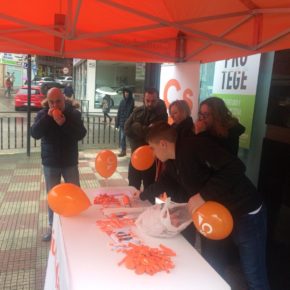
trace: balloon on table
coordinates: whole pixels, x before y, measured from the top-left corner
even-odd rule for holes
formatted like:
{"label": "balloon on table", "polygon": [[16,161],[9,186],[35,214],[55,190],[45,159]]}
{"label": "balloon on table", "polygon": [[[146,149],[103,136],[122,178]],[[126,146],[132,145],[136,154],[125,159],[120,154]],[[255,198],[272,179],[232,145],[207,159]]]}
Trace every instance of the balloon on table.
{"label": "balloon on table", "polygon": [[88,208],[91,204],[89,199],[83,190],[79,186],[69,183],[64,183],[57,185],[50,190],[48,194],[48,203],[50,208],[55,212],[63,216],[72,216],[77,215]]}
{"label": "balloon on table", "polygon": [[133,153],[131,157],[131,162],[133,167],[138,170],[143,171],[149,169],[153,164],[155,160],[155,156],[153,151],[149,145],[145,145],[136,149]]}
{"label": "balloon on table", "polygon": [[101,150],[96,157],[95,164],[95,168],[98,173],[103,177],[106,178],[110,177],[116,170],[117,166],[117,158],[115,154],[112,151],[108,150]]}
{"label": "balloon on table", "polygon": [[219,203],[211,201],[208,201],[196,210],[192,215],[193,222],[196,228],[201,234],[207,238],[214,240],[220,240],[225,238],[231,234],[233,227],[233,219],[231,214],[228,209]]}

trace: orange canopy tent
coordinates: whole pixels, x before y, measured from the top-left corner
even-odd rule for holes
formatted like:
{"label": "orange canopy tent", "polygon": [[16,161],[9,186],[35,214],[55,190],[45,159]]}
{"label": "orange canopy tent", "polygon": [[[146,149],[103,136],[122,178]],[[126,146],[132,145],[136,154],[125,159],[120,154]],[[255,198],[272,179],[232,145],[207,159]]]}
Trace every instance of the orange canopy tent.
{"label": "orange canopy tent", "polygon": [[205,62],[268,51],[290,48],[290,0],[284,0],[131,0],[14,0],[2,2],[0,10],[0,51],[66,57],[111,60],[122,60],[138,62],[164,62],[197,61]]}

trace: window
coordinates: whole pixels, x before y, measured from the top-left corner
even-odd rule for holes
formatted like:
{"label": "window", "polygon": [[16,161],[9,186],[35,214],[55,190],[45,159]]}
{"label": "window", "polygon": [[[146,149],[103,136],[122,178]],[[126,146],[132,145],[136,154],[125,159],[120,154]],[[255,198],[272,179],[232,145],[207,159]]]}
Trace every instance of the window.
{"label": "window", "polygon": [[[123,97],[123,88],[129,88],[133,93],[133,95],[143,93],[145,72],[145,65],[135,64],[137,63],[124,62],[102,61],[97,61],[96,66],[96,82],[95,93],[94,108],[100,108],[102,100],[105,94],[97,91],[103,90],[112,92],[112,98],[114,101],[114,109],[117,109]],[[137,71],[136,66],[138,69]]]}

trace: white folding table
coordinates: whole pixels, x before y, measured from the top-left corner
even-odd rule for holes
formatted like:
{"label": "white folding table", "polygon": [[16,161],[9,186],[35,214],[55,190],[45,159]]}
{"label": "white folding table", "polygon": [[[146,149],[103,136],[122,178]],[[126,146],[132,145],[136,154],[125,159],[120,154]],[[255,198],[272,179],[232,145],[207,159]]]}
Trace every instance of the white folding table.
{"label": "white folding table", "polygon": [[[171,273],[160,272],[152,276],[144,274],[140,275],[135,274],[133,270],[129,270],[123,265],[119,266],[117,262],[121,261],[124,255],[111,250],[110,244],[112,241],[110,237],[99,229],[96,224],[97,220],[105,217],[99,207],[95,206],[91,206],[88,210],[75,217],[64,217],[55,215],[53,227],[53,236],[48,263],[45,286],[45,290],[59,289],[62,290],[100,290],[104,289],[117,290],[192,290],[229,290],[230,287],[214,270],[192,246],[180,235],[176,237],[168,239],[155,238],[144,235],[137,230],[138,235],[148,246],[157,247],[162,244],[176,252],[176,256],[172,258],[176,267],[169,272]],[[132,194],[133,187],[111,187],[109,188],[101,188],[87,192],[91,200],[98,194],[103,193],[121,193]]]}

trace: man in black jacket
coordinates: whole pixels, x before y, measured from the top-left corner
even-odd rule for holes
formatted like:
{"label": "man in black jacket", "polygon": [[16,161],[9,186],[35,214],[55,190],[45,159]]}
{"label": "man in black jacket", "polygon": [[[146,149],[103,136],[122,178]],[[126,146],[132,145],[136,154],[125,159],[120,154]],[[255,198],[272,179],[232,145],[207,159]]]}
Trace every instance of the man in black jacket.
{"label": "man in black jacket", "polygon": [[[47,98],[44,103],[45,108],[39,111],[31,128],[31,136],[36,139],[41,139],[41,155],[47,192],[56,185],[61,182],[61,176],[66,183],[71,183],[80,186],[78,166],[78,141],[84,138],[86,134],[86,130],[81,119],[81,115],[79,111],[74,108],[70,100],[65,101],[65,98],[59,88],[52,88],[48,91]],[[53,211],[48,207],[49,225],[50,227],[48,232],[43,237],[43,241],[50,241],[51,237],[51,228],[53,220]],[[59,109],[58,114],[52,112]]]}
{"label": "man in black jacket", "polygon": [[232,233],[232,237],[239,249],[242,267],[248,283],[249,289],[254,290],[260,289],[269,290],[265,260],[266,244],[266,217],[261,198],[254,186],[244,174],[245,167],[239,159],[225,151],[213,142],[206,138],[198,137],[185,138],[178,140],[176,130],[165,123],[161,122],[152,126],[149,131],[147,137],[147,141],[154,151],[155,155],[162,161],[166,163],[165,169],[162,173],[159,180],[145,189],[140,195],[141,200],[148,199],[152,201],[154,197],[166,192],[180,192],[178,189],[182,186],[183,197],[177,197],[172,194],[172,199],[187,202],[190,213],[194,211],[208,200],[219,202],[229,209],[234,219],[234,228]]}
{"label": "man in black jacket", "polygon": [[[163,120],[163,121],[167,121],[168,116],[166,107],[164,101],[159,99],[158,92],[155,88],[145,89],[144,98],[144,105],[136,108],[134,110],[128,119],[125,124],[125,133],[129,140],[132,154],[139,147],[147,144],[146,139],[146,133],[149,126],[155,122]],[[150,184],[154,182],[156,173],[156,167],[155,163],[148,169],[144,171],[140,171],[134,168],[130,161],[128,173],[129,185],[132,186],[139,190],[143,182],[144,189]]]}
{"label": "man in black jacket", "polygon": [[134,101],[131,90],[125,88],[123,91],[123,98],[119,106],[117,115],[116,120],[116,126],[119,130],[119,142],[120,148],[121,150],[119,155],[117,156],[121,157],[126,156],[126,138],[125,131],[124,126],[125,128],[125,123],[133,111],[134,107]]}

